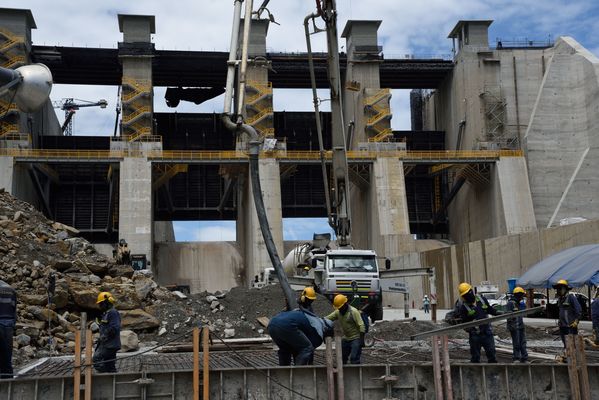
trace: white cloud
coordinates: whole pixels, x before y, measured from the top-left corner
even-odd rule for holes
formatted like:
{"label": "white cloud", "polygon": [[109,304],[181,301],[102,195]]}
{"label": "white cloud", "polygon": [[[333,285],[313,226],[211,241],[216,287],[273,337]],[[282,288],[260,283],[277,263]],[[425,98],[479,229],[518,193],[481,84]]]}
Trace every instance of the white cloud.
{"label": "white cloud", "polygon": [[175,239],[179,242],[188,242],[221,241],[236,241],[236,221],[174,221],[173,225],[175,233]]}
{"label": "white cloud", "polygon": [[326,218],[285,218],[283,221],[283,236],[284,240],[311,240],[314,233],[329,233],[333,234],[332,230],[329,226]]}

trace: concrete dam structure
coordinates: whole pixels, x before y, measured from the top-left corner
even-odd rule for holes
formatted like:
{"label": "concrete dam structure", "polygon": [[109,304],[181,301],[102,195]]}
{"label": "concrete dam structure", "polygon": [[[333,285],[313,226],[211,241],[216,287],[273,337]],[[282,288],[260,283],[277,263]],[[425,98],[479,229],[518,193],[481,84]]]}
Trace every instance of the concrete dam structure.
{"label": "concrete dam structure", "polygon": [[[345,120],[355,123],[349,151],[355,246],[373,249],[402,267],[424,247],[422,239],[440,239],[459,245],[511,235],[533,234],[568,217],[599,218],[599,208],[594,206],[599,189],[595,175],[598,118],[599,60],[571,38],[560,38],[554,43],[488,43],[489,21],[460,21],[450,33],[455,50],[453,59],[386,59],[377,37],[381,21],[349,21],[343,30],[346,52],[341,54]],[[37,28],[30,10],[0,9],[0,48],[2,66],[11,68],[36,61],[48,65],[56,83],[122,86],[122,116],[117,136],[64,136],[50,103],[31,116],[10,108],[0,127],[0,187],[40,208],[49,218],[74,227],[106,254],[120,238],[126,239],[133,254],[144,256],[161,284],[188,285],[193,293],[249,284],[270,262],[259,228],[249,183],[247,150],[222,126],[217,114],[155,113],[153,87],[192,88],[171,91],[173,105],[188,96],[213,97],[225,86],[227,52],[156,50],[150,38],[157,33],[154,15],[118,15],[118,26],[123,35],[116,49],[40,46],[31,42],[31,30]],[[285,254],[295,243],[283,241],[283,218],[327,217],[314,114],[273,110],[273,89],[310,88],[307,54],[267,53],[269,20],[252,20],[246,96],[246,121],[264,137],[277,139],[273,148],[262,152],[260,160],[261,185],[273,235],[279,254]],[[236,242],[175,243],[172,221],[236,220]],[[393,131],[390,99],[393,89],[412,89],[412,131]],[[324,54],[315,58],[317,86],[326,87],[326,59]],[[330,149],[331,116],[322,113],[325,148]]]}

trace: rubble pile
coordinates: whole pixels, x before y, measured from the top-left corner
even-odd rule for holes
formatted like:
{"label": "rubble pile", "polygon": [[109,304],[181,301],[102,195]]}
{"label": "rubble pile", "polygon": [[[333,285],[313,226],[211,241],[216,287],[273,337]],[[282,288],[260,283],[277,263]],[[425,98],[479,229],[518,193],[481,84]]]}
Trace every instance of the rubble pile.
{"label": "rubble pile", "polygon": [[[71,227],[49,220],[29,204],[16,199],[0,188],[0,278],[18,291],[18,317],[15,341],[16,355],[23,358],[39,357],[47,354],[68,353],[74,350],[74,332],[79,329],[82,312],[86,312],[91,323],[101,313],[95,302],[99,291],[110,291],[118,300],[116,307],[121,312],[123,328],[136,331],[159,328],[161,322],[144,309],[149,305],[172,301],[175,297],[172,293],[156,284],[150,275],[140,271],[134,272],[130,266],[116,265],[114,261],[96,252],[95,248],[86,240],[76,236],[79,232]],[[48,283],[51,272],[55,277],[55,290],[48,308]],[[128,343],[135,343],[135,339],[129,339]],[[133,335],[125,333],[126,338]]]}

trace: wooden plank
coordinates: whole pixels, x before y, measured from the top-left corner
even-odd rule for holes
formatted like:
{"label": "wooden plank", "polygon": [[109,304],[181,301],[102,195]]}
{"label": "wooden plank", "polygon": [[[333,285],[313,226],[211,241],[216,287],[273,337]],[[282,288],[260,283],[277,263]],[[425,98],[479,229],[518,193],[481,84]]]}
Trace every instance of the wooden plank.
{"label": "wooden plank", "polygon": [[576,345],[577,361],[581,394],[582,400],[591,400],[590,391],[590,385],[588,373],[586,357],[584,340],[582,336],[576,334]]}
{"label": "wooden plank", "polygon": [[193,400],[199,400],[200,396],[199,387],[199,339],[200,333],[199,328],[193,328],[193,377],[192,381],[193,387]]}
{"label": "wooden plank", "polygon": [[326,337],[325,340],[326,349],[325,352],[325,356],[327,372],[328,398],[328,400],[335,400],[335,392],[334,369],[333,353],[332,342],[332,337]]}
{"label": "wooden plank", "polygon": [[256,318],[256,320],[260,325],[266,328],[268,325],[270,321],[268,317],[260,317]]}
{"label": "wooden plank", "polygon": [[442,354],[443,366],[445,389],[445,400],[453,400],[453,389],[451,375],[451,370],[447,335],[441,335]]}
{"label": "wooden plank", "polygon": [[81,373],[80,369],[81,355],[81,331],[77,330],[75,333],[75,348],[74,371],[73,396],[73,400],[80,400]]}
{"label": "wooden plank", "polygon": [[432,355],[433,373],[435,392],[435,396],[436,400],[443,400],[444,395],[443,392],[443,388],[441,368],[439,350],[439,340],[438,336],[432,336]]}
{"label": "wooden plank", "polygon": [[344,377],[342,353],[342,341],[341,337],[336,336],[335,339],[336,361],[337,363],[337,400],[345,400],[344,391],[345,386],[344,383]]}
{"label": "wooden plank", "polygon": [[566,335],[566,350],[568,366],[568,370],[572,400],[581,400],[580,388],[578,375],[575,345],[575,340],[573,335]]}
{"label": "wooden plank", "polygon": [[208,400],[209,398],[209,350],[209,337],[210,333],[209,329],[206,325],[203,329],[203,341],[202,345],[203,357],[203,400]]}
{"label": "wooden plank", "polygon": [[92,351],[93,345],[92,332],[89,328],[87,331],[86,329],[85,342],[86,343],[85,350],[85,389],[84,394],[85,400],[92,400],[92,371],[93,367],[92,360]]}

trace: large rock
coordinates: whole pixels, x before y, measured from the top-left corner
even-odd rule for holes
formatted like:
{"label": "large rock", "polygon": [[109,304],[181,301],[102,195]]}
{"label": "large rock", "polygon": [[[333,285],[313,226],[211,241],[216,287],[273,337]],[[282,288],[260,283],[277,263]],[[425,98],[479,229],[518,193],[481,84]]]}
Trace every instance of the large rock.
{"label": "large rock", "polygon": [[121,347],[120,352],[138,351],[139,347],[139,340],[137,334],[131,330],[122,330],[120,334]]}
{"label": "large rock", "polygon": [[58,317],[57,313],[50,309],[44,308],[37,306],[27,306],[26,311],[33,315],[37,319],[40,321],[46,321],[51,320],[52,323],[58,323]]}
{"label": "large rock", "polygon": [[134,276],[134,282],[135,288],[138,299],[142,301],[151,293],[151,291],[157,287],[157,285],[152,279],[142,276]]}
{"label": "large rock", "polygon": [[131,284],[104,283],[101,287],[102,291],[109,291],[116,300],[115,307],[120,310],[131,310],[136,309],[141,307],[141,302],[137,295],[135,286]]}
{"label": "large rock", "polygon": [[133,268],[131,266],[127,265],[112,265],[108,271],[108,274],[113,277],[125,277],[130,278],[133,276],[134,272]]}
{"label": "large rock", "polygon": [[99,289],[89,285],[84,284],[78,281],[70,279],[68,285],[68,289],[71,296],[75,305],[82,309],[89,310],[94,310],[99,311],[100,309],[96,303],[98,294],[101,293]]}
{"label": "large rock", "polygon": [[28,305],[33,305],[42,306],[46,305],[48,301],[48,297],[46,295],[38,294],[30,294],[27,293],[19,295],[19,299],[20,301]]}
{"label": "large rock", "polygon": [[64,271],[68,269],[72,268],[73,265],[71,261],[67,260],[57,260],[50,266],[54,269],[60,272]]}
{"label": "large rock", "polygon": [[79,234],[79,230],[75,228],[68,225],[63,224],[59,222],[54,222],[52,225],[53,228],[58,231],[65,231],[70,234],[70,235],[75,236]]}
{"label": "large rock", "polygon": [[61,309],[66,307],[68,303],[69,297],[69,290],[68,283],[63,279],[56,280],[55,291],[53,298],[52,296],[52,301],[55,305],[57,309]]}
{"label": "large rock", "polygon": [[124,329],[139,330],[148,329],[152,329],[156,328],[160,326],[160,322],[157,318],[153,316],[141,309],[135,309],[137,310],[123,311],[120,312],[121,316],[121,328]]}
{"label": "large rock", "polygon": [[96,275],[101,276],[99,277],[105,276],[109,269],[109,266],[105,263],[98,263],[86,262],[86,266],[89,271]]}

